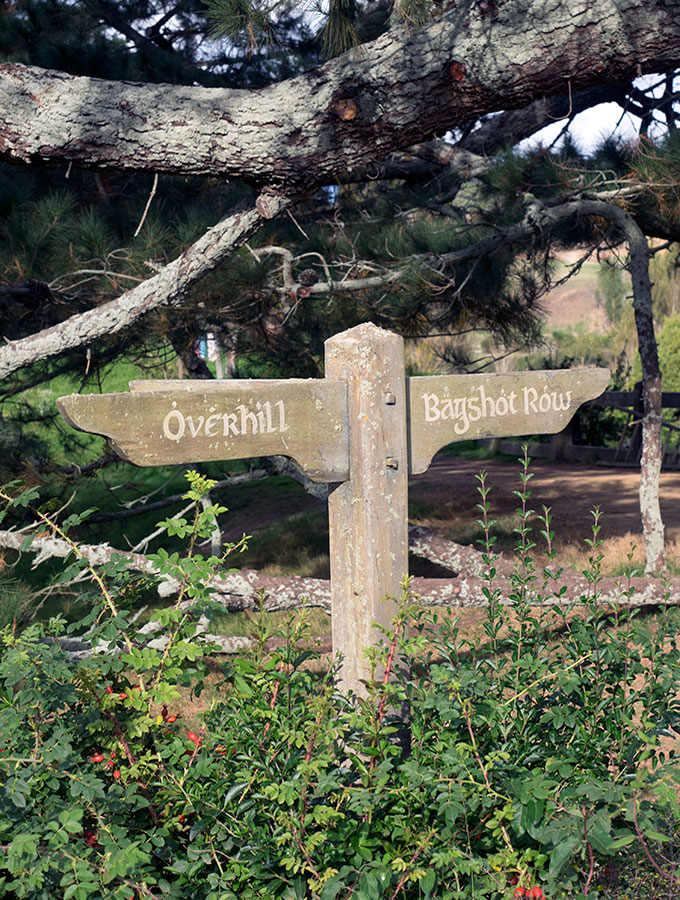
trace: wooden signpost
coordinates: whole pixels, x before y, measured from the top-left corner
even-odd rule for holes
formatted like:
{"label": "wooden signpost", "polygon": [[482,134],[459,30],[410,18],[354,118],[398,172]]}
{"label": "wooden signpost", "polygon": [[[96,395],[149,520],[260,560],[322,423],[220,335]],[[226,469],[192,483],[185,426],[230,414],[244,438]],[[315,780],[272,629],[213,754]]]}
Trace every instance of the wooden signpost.
{"label": "wooden signpost", "polygon": [[130,394],[72,395],[57,400],[59,412],[74,428],[107,436],[120,456],[138,465],[162,465],[274,455],[289,456],[311,480],[330,483],[329,512],[333,648],[342,655],[341,688],[361,694],[370,669],[362,651],[381,637],[373,623],[389,626],[396,612],[401,583],[408,571],[408,533],[407,496],[408,476],[425,472],[437,450],[450,443],[473,438],[555,433],[563,429],[581,404],[600,395],[608,384],[609,370],[596,368],[506,374],[405,377],[403,338],[367,323],[332,337],[326,342],[325,379],[207,381],[132,381]]}

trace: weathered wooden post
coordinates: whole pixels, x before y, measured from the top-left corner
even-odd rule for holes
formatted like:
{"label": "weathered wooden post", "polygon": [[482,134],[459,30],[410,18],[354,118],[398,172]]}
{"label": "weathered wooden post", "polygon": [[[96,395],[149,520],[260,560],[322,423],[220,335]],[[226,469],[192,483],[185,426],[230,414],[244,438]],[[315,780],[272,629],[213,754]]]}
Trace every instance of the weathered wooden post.
{"label": "weathered wooden post", "polygon": [[326,380],[346,383],[349,430],[349,479],[333,487],[329,496],[329,521],[331,576],[332,640],[334,650],[342,656],[341,687],[363,693],[363,683],[370,675],[369,664],[363,653],[364,649],[380,640],[380,633],[373,623],[388,627],[396,614],[401,581],[408,573],[408,527],[407,494],[408,460],[404,345],[402,337],[367,323],[330,338],[326,343],[325,366]]}
{"label": "weathered wooden post", "polygon": [[405,379],[403,338],[366,323],[326,341],[326,379],[199,381],[134,381],[129,394],[71,395],[57,400],[58,410],[73,427],[107,436],[120,456],[138,465],[162,465],[280,454],[291,458],[311,480],[333,484],[329,500],[333,645],[342,656],[341,687],[363,695],[370,667],[362,651],[381,638],[373,623],[388,626],[396,613],[401,581],[408,572],[407,541],[407,477],[425,472],[438,449],[459,440],[561,431],[580,404],[601,394],[610,378],[606,368],[485,375],[422,376]]}

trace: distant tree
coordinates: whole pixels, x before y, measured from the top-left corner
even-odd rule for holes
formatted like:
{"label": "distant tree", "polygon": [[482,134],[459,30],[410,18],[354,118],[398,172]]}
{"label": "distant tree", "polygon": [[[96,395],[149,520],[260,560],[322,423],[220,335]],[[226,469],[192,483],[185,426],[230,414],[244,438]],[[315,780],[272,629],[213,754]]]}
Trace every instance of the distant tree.
{"label": "distant tree", "polygon": [[596,296],[599,305],[603,307],[608,320],[611,325],[615,325],[619,323],[625,310],[629,308],[628,297],[631,288],[628,279],[624,280],[622,267],[611,260],[606,260],[601,264],[598,274],[598,285]]}
{"label": "distant tree", "polygon": [[664,388],[669,391],[680,391],[680,314],[666,318],[659,337],[659,360],[664,382]]}

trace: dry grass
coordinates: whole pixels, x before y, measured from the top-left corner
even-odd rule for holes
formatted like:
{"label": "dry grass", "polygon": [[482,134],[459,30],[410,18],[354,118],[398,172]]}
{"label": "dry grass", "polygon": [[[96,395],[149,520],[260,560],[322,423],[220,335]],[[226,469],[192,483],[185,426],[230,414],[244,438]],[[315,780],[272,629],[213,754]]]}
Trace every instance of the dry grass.
{"label": "dry grass", "polygon": [[[642,574],[644,570],[644,550],[641,535],[630,532],[623,535],[603,539],[598,551],[602,556],[601,567],[604,575],[612,576],[623,575],[630,571],[635,574]],[[590,549],[568,541],[559,541],[557,545],[560,564],[580,572],[587,568]],[[680,538],[666,544],[667,561],[671,574],[677,574],[680,570]]]}
{"label": "dry grass", "polygon": [[[416,514],[410,518],[416,524],[425,526],[457,543],[483,549],[484,531],[477,521],[479,511],[472,512],[461,503],[446,502],[430,515],[426,509],[415,510]],[[633,574],[644,574],[644,546],[641,534],[629,531],[624,534],[607,537],[604,528],[599,535],[601,542],[597,552],[602,555],[601,566],[602,574],[606,576],[625,575],[629,570]],[[556,564],[580,573],[589,568],[592,551],[585,539],[592,539],[593,517],[586,521],[562,522],[553,539],[553,547],[556,552]],[[496,516],[489,533],[494,539],[493,550],[510,558],[514,557],[517,541],[516,529],[519,521],[516,513],[507,513]],[[542,534],[544,524],[537,515],[530,520],[533,530],[530,538],[535,544],[533,552],[537,566],[541,565],[546,549],[546,541]],[[666,542],[667,563],[671,574],[680,574],[680,537]]]}

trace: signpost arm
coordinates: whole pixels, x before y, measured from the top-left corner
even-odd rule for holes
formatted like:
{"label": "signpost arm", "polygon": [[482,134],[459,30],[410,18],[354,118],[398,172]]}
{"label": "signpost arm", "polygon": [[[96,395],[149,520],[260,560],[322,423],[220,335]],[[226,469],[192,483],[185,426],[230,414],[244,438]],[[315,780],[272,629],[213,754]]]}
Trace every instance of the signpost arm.
{"label": "signpost arm", "polygon": [[370,667],[362,651],[381,639],[374,622],[389,627],[397,612],[401,581],[408,572],[407,499],[408,472],[404,346],[402,337],[367,323],[326,340],[325,379],[347,383],[349,431],[349,480],[334,486],[329,494],[329,513],[333,647],[341,656],[340,689],[366,695],[362,682],[370,677]]}

